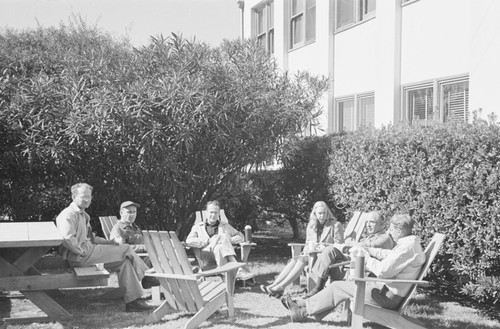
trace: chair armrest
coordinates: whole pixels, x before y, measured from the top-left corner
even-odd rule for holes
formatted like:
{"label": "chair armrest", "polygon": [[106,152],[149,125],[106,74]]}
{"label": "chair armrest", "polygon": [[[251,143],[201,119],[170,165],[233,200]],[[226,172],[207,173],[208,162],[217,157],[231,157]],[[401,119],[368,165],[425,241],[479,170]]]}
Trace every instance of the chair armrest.
{"label": "chair armrest", "polygon": [[198,279],[196,275],[181,275],[177,274],[159,273],[146,271],[145,275],[159,278],[163,278],[168,279],[168,278],[172,279],[176,279],[189,280],[195,281]]}
{"label": "chair armrest", "polygon": [[216,268],[212,270],[205,271],[198,273],[195,274],[196,277],[212,276],[213,275],[225,273],[232,270],[235,270],[246,265],[245,263],[237,262],[229,262],[222,266]]}
{"label": "chair armrest", "polygon": [[305,246],[305,243],[288,243],[288,246],[293,247],[298,246],[302,247]]}
{"label": "chair armrest", "polygon": [[387,279],[370,277],[358,278],[353,278],[355,277],[349,279],[352,281],[358,281],[371,282],[392,283],[400,283],[417,284],[427,286],[430,284],[428,281],[418,280],[413,280],[393,279]]}
{"label": "chair armrest", "polygon": [[345,266],[350,264],[350,261],[343,261],[345,262],[336,263],[332,265],[329,266],[329,268],[335,268]]}
{"label": "chair armrest", "polygon": [[251,242],[242,242],[238,244],[241,246],[255,246],[258,244]]}

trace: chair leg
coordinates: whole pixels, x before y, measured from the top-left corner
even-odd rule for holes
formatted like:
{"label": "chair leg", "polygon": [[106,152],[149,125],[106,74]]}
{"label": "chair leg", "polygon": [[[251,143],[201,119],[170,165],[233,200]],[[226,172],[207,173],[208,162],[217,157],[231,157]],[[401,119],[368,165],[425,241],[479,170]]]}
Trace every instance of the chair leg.
{"label": "chair leg", "polygon": [[347,313],[347,325],[350,326],[351,326],[352,322],[352,317],[351,302],[350,300],[346,300],[343,305],[344,309]]}
{"label": "chair leg", "polygon": [[167,301],[165,301],[157,308],[146,318],[145,323],[148,324],[154,323],[159,321],[167,314],[169,309],[171,308]]}
{"label": "chair leg", "polygon": [[220,295],[211,300],[192,317],[188,321],[184,327],[184,329],[194,329],[198,328],[200,324],[206,320],[222,306],[226,301],[226,294],[220,294]]}
{"label": "chair leg", "polygon": [[226,302],[228,311],[228,317],[231,318],[234,316],[234,305],[233,296],[226,292],[225,294],[226,298]]}

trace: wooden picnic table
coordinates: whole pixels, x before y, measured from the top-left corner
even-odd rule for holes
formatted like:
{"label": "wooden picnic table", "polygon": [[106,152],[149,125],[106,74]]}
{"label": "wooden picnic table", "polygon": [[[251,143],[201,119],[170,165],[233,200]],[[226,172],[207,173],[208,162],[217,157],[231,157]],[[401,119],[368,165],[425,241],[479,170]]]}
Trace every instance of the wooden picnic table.
{"label": "wooden picnic table", "polygon": [[0,222],[0,292],[19,291],[48,316],[38,317],[18,317],[0,318],[3,321],[13,323],[43,321],[53,321],[70,318],[71,314],[48,295],[45,291],[50,290],[73,287],[105,285],[110,272],[96,273],[86,277],[89,268],[82,268],[83,273],[81,277],[74,273],[66,273],[42,274],[33,265],[52,248],[62,244],[63,239],[53,222]]}

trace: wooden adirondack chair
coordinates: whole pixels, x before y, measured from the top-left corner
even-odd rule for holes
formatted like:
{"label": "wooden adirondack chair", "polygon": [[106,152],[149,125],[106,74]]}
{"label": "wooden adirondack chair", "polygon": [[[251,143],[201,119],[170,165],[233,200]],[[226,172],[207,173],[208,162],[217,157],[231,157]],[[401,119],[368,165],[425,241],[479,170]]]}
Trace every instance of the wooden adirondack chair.
{"label": "wooden adirondack chair", "polygon": [[[402,328],[407,329],[425,329],[425,326],[417,320],[409,318],[403,314],[407,305],[415,292],[418,285],[428,285],[428,282],[422,280],[426,275],[433,261],[443,242],[445,234],[436,233],[425,250],[426,260],[419,275],[416,280],[394,280],[374,278],[369,277],[363,278],[353,278],[356,282],[357,287],[354,299],[354,305],[351,328],[359,329],[363,327],[363,320],[375,322],[390,328],[398,329]],[[377,305],[367,304],[364,299],[366,282],[389,282],[408,283],[412,284],[411,290],[401,303],[397,310],[391,310],[383,308]]]}
{"label": "wooden adirondack chair", "polygon": [[[231,262],[214,270],[193,274],[184,248],[174,232],[143,231],[146,246],[153,264],[154,271],[146,274],[158,278],[163,289],[167,292],[165,301],[146,319],[146,324],[161,320],[167,314],[169,309],[183,310],[196,314],[188,320],[184,328],[196,328],[207,319],[224,304],[227,304],[229,318],[234,315],[233,296],[235,277],[238,268],[244,266],[245,263]],[[222,274],[226,275],[224,281],[212,280],[200,281],[203,276]]]}
{"label": "wooden adirondack chair", "polygon": [[[344,230],[344,239],[351,239],[356,242],[359,242],[365,227],[366,221],[365,217],[367,213],[364,213],[356,211]],[[309,271],[312,267],[316,259],[316,254],[312,254],[309,258],[309,262],[306,273],[306,277],[307,287],[308,291],[312,289],[316,283],[312,280],[309,275]],[[292,258],[295,258],[299,256],[302,250],[305,245],[304,243],[291,243],[287,244],[291,247]],[[349,261],[344,263],[339,263],[335,264],[330,268],[336,267],[340,267],[349,264]]]}
{"label": "wooden adirondack chair", "polygon": [[113,227],[118,221],[117,217],[115,216],[100,216],[99,218],[101,225],[102,230],[105,237],[105,238],[109,240],[110,238],[110,234]]}

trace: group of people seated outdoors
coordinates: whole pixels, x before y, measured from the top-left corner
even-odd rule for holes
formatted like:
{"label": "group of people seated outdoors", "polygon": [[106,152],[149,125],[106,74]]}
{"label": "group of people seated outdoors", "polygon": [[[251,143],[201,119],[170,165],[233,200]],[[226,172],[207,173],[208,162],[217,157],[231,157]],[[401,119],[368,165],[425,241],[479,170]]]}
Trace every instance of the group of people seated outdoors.
{"label": "group of people seated outdoors", "polygon": [[[420,238],[412,234],[414,223],[413,219],[407,214],[396,214],[391,217],[389,229],[385,230],[384,222],[380,213],[376,211],[369,212],[365,218],[365,234],[358,242],[354,236],[344,237],[342,226],[334,218],[326,203],[319,201],[314,206],[306,230],[306,244],[301,254],[295,259],[291,259],[282,271],[269,286],[261,285],[261,289],[270,296],[279,297],[283,294],[284,288],[298,277],[308,262],[310,251],[310,246],[319,246],[320,252],[308,274],[316,284],[302,298],[282,297],[281,302],[288,311],[292,322],[301,322],[310,317],[316,320],[321,320],[332,311],[341,303],[354,297],[356,286],[354,281],[345,280],[345,270],[341,267],[331,266],[351,259],[349,253],[351,248],[355,248],[358,253],[364,256],[365,262],[365,269],[370,275],[385,279],[416,279],[426,258],[420,242]],[[368,283],[365,301],[390,309],[397,309],[410,290],[411,284],[389,283],[381,285],[377,283]],[[326,286],[328,278],[332,282]]]}
{"label": "group of people seated outdoors", "polygon": [[[342,302],[353,297],[356,286],[354,282],[344,280],[346,274],[344,268],[331,266],[349,260],[351,247],[364,256],[366,269],[373,276],[386,279],[415,279],[426,259],[418,237],[411,234],[415,221],[407,214],[395,214],[390,220],[389,228],[385,230],[385,223],[380,213],[374,210],[366,215],[365,233],[358,242],[354,236],[344,236],[343,226],[335,217],[325,202],[319,200],[313,206],[306,229],[306,246],[298,257],[290,259],[284,268],[269,285],[260,285],[261,290],[272,297],[281,297],[281,302],[288,311],[292,322],[303,321],[309,317],[319,320],[323,318]],[[139,312],[152,309],[141,297],[145,294],[142,289],[158,283],[149,281],[145,273],[152,266],[148,258],[141,259],[136,252],[146,252],[142,230],[134,223],[140,205],[131,201],[123,202],[120,207],[120,219],[112,229],[109,240],[95,236],[90,228],[90,217],[85,211],[90,205],[92,198],[92,187],[84,182],[71,186],[72,203],[57,216],[56,225],[64,240],[60,252],[72,267],[90,266],[103,262],[106,269],[117,272],[119,286],[122,291],[126,312]],[[228,223],[220,220],[220,204],[216,200],[207,203],[207,217],[193,226],[186,240],[187,247],[200,248],[204,262],[218,266],[237,261],[233,245],[244,241],[244,235]],[[381,286],[368,283],[366,300],[385,308],[396,309],[409,290],[411,285],[387,283]],[[316,260],[308,272],[315,284],[302,298],[282,297],[286,287],[297,280],[309,261],[311,248],[318,252]],[[254,277],[247,269],[239,269],[238,276],[246,279]]]}
{"label": "group of people seated outdoors", "polygon": [[[145,289],[158,284],[158,279],[144,275],[152,265],[148,257],[141,258],[136,254],[147,252],[142,231],[135,223],[138,209],[140,205],[131,201],[125,201],[120,206],[120,220],[112,227],[109,240],[96,236],[92,231],[90,224],[90,216],[84,211],[91,205],[93,187],[85,183],[79,183],[71,186],[72,203],[59,214],[56,219],[56,225],[64,240],[60,251],[71,267],[83,267],[103,263],[105,268],[111,271],[117,272],[119,287],[122,292],[126,312],[140,312],[152,309],[142,298]],[[236,255],[233,245],[244,241],[244,235],[228,223],[220,221],[220,206],[218,201],[210,201],[207,205],[207,218],[203,221],[194,225],[186,240],[186,244],[191,247],[200,248],[205,264],[213,264],[220,267],[228,262],[236,262]],[[238,268],[237,278],[247,280],[255,276],[246,269]]]}

